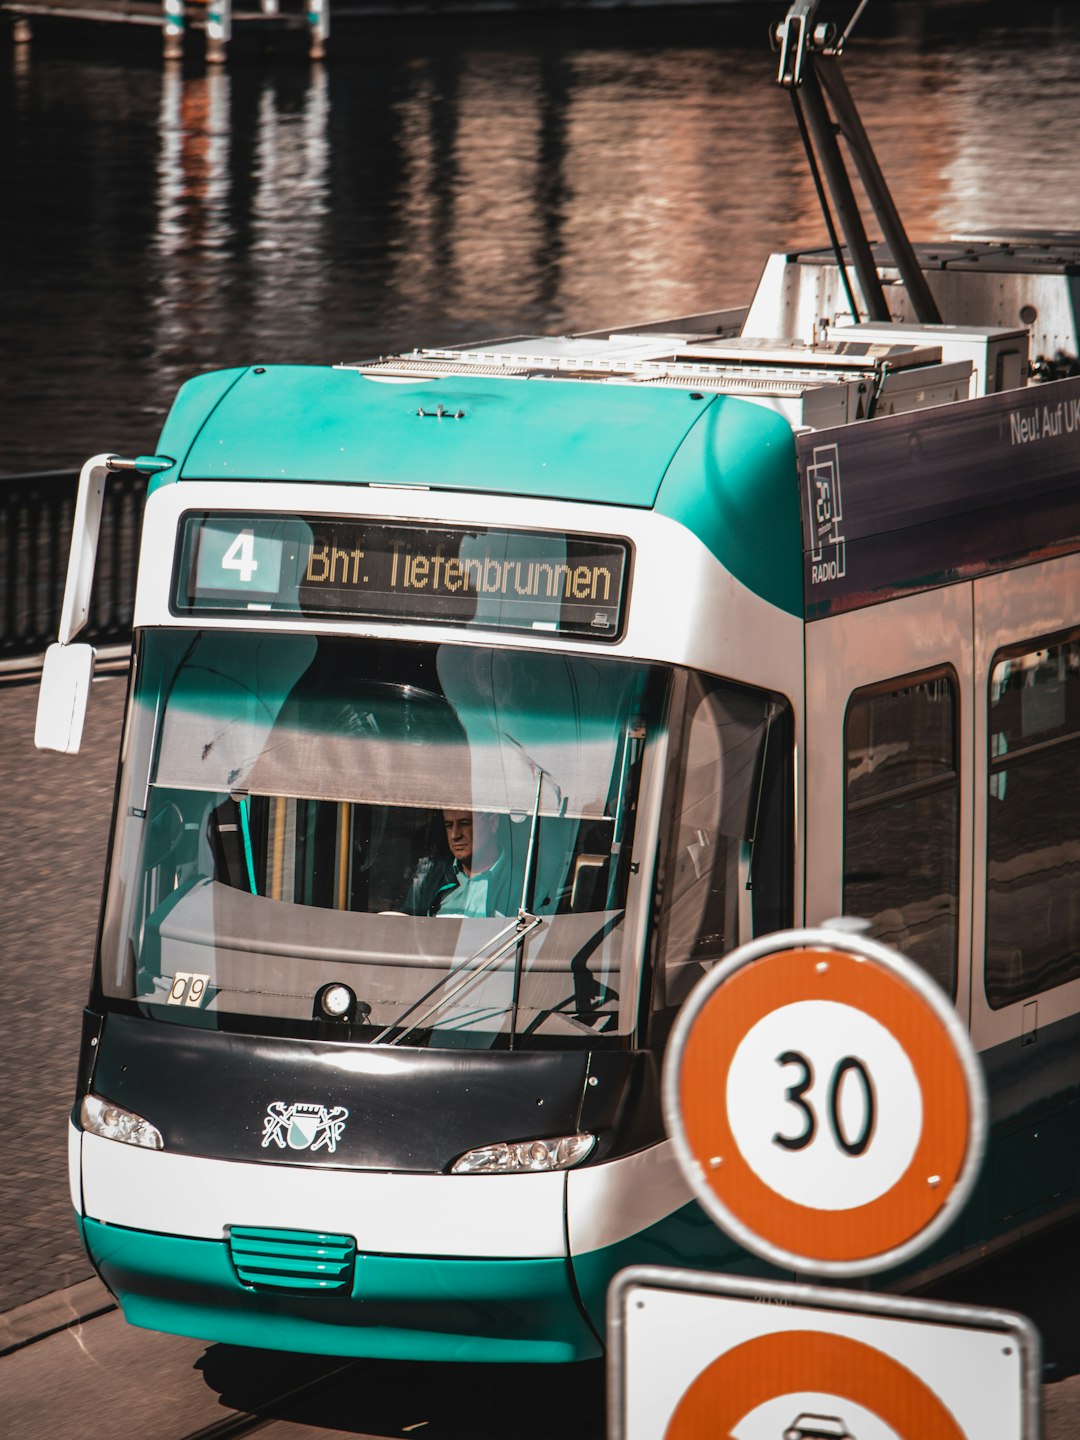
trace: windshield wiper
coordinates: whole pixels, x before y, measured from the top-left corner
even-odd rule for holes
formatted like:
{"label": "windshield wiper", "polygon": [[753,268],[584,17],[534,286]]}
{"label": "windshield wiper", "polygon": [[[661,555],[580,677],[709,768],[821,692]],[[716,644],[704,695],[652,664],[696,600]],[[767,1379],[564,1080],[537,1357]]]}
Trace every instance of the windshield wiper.
{"label": "windshield wiper", "polygon": [[[404,1011],[397,1021],[387,1026],[372,1040],[372,1044],[382,1043],[395,1028],[457,977],[464,976],[458,984],[438,997],[435,1002],[406,1028],[387,1042],[392,1045],[398,1044],[421,1027],[449,1002],[462,994],[491,969],[512,949],[522,943],[525,936],[541,924],[541,918],[519,912],[518,916],[458,966],[443,976],[422,996]],[[473,966],[491,945],[496,947],[479,965]]]}

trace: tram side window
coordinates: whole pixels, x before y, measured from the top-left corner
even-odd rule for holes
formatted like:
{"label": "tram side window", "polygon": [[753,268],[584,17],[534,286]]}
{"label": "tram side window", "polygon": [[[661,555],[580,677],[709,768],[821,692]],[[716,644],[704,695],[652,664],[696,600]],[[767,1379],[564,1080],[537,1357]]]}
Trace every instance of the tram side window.
{"label": "tram side window", "polygon": [[685,678],[682,733],[663,811],[671,816],[669,838],[659,880],[660,927],[652,999],[651,1044],[662,1044],[673,1018],[692,987],[712,963],[748,939],[791,924],[793,883],[793,730],[790,706],[779,698],[690,673]]}
{"label": "tram side window", "polygon": [[870,921],[872,936],[898,949],[924,968],[951,997],[955,997],[957,978],[959,850],[958,710],[956,682],[951,671],[854,693],[845,718],[845,773],[843,911]]}
{"label": "tram side window", "polygon": [[986,995],[994,1009],[1080,977],[1080,636],[998,653],[991,669],[988,710],[989,764],[987,815]]}

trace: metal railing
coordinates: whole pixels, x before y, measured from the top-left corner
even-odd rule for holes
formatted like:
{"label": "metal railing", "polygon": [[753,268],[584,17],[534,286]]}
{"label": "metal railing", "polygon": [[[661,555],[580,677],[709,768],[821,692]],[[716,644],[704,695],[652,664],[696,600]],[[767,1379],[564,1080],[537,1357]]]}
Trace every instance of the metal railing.
{"label": "metal railing", "polygon": [[[53,22],[98,22],[160,28],[163,36],[163,53],[165,61],[181,61],[188,49],[187,36],[196,31],[205,31],[205,57],[208,64],[224,64],[235,26],[253,32],[307,31],[309,56],[313,61],[325,58],[330,28],[330,0],[232,0],[0,0],[0,10],[12,15],[11,35],[16,47],[31,45],[35,19],[43,18]],[[394,0],[354,0],[349,19],[394,13]]]}
{"label": "metal railing", "polygon": [[[0,478],[0,667],[40,654],[57,638],[79,475],[76,469]],[[89,623],[81,638],[97,646],[125,643],[130,639],[142,518],[148,478],[135,472],[112,473],[106,487]]]}

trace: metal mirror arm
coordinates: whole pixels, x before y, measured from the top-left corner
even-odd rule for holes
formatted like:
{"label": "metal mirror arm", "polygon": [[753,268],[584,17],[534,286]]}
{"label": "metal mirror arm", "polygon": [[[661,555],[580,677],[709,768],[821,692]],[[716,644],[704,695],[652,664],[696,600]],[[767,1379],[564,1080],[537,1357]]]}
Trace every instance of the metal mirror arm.
{"label": "metal mirror arm", "polygon": [[[868,0],[863,0],[842,35],[833,24],[814,24],[820,0],[794,0],[785,18],[772,30],[772,42],[780,51],[778,83],[792,94],[815,180],[819,163],[842,228],[870,320],[888,322],[891,318],[869,241],[837,139],[842,134],[852,154],[864,188],[920,323],[940,324],[940,316],[839,66],[842,50]],[[834,236],[831,217],[819,186],[819,194],[830,236]],[[836,242],[837,263],[846,286],[846,271]]]}
{"label": "metal mirror arm", "polygon": [[155,476],[175,464],[171,457],[139,456],[131,460],[104,452],[91,458],[81,467],[66,580],[57,642],[49,646],[44,657],[35,731],[36,748],[72,754],[79,752],[96,652],[91,645],[73,643],[87,625],[107,478],[110,472],[124,470]]}

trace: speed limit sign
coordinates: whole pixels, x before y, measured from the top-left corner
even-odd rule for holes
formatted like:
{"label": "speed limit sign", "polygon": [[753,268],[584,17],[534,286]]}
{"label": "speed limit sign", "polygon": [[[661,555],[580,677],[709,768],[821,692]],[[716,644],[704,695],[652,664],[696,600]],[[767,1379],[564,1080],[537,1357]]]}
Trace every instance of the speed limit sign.
{"label": "speed limit sign", "polygon": [[774,934],[740,948],[705,976],[682,1010],[671,1040],[663,1078],[664,1114],[681,1168],[707,1213],[746,1248],[778,1265],[809,1273],[839,1277],[872,1274],[902,1262],[928,1246],[958,1214],[974,1183],[984,1147],[986,1103],[981,1070],[967,1035],[941,991],[922,970],[893,950],[839,926]]}

